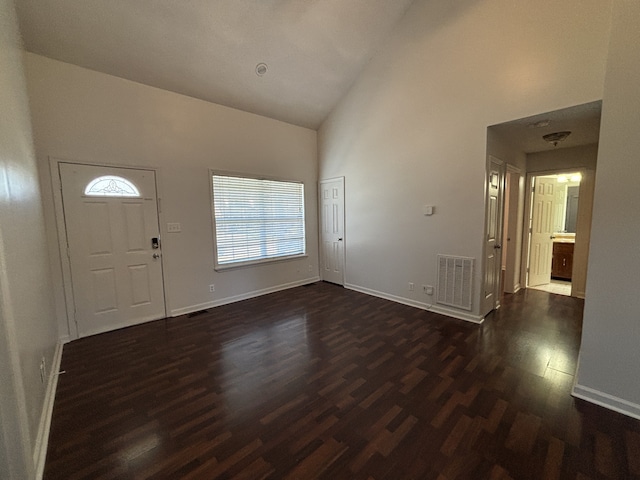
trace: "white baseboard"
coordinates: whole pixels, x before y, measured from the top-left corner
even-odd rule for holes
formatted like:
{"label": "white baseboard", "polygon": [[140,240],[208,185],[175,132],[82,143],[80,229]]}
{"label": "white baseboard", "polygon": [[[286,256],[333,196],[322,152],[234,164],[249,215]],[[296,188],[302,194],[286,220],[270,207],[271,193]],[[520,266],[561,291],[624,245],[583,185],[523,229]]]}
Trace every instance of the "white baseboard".
{"label": "white baseboard", "polygon": [[433,305],[427,310],[447,316],[466,321],[478,324],[482,324],[484,321],[484,316],[479,316],[468,313],[455,310],[445,307],[437,305]]}
{"label": "white baseboard", "polygon": [[482,323],[484,321],[484,317],[478,316],[468,313],[455,310],[442,306],[429,304],[398,296],[351,284],[345,284],[345,288],[366,294],[406,305],[440,314],[458,319],[467,321],[478,324]]}
{"label": "white baseboard", "polygon": [[574,384],[572,391],[572,396],[631,417],[636,419],[640,419],[640,405],[600,391],[595,389],[577,384]]}
{"label": "white baseboard", "polygon": [[505,286],[504,291],[505,293],[514,294],[518,292],[521,288],[521,284],[519,283],[509,287]]}
{"label": "white baseboard", "polygon": [[430,305],[425,303],[403,297],[398,296],[355,285],[351,284],[345,284],[344,286],[345,288],[376,297],[381,298],[406,305],[425,310],[429,310]]}
{"label": "white baseboard", "polygon": [[37,480],[42,479],[44,471],[50,429],[51,425],[52,415],[60,368],[63,348],[63,342],[58,342],[56,346],[49,370],[49,374],[43,407],[38,428],[33,455],[33,459],[35,467]]}
{"label": "white baseboard", "polygon": [[227,297],[209,302],[171,310],[169,316],[174,317],[206,309],[224,305],[272,293],[313,283],[320,281],[320,277],[318,276],[297,281],[279,285],[238,295]]}

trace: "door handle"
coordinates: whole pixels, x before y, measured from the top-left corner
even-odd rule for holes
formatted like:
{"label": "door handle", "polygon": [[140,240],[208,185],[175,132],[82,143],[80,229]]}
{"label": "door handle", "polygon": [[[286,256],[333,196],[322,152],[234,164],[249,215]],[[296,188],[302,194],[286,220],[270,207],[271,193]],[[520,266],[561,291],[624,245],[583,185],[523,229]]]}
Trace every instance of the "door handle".
{"label": "door handle", "polygon": [[338,238],[338,241],[343,241],[343,238]]}
{"label": "door handle", "polygon": [[498,245],[494,245],[494,249],[501,249],[501,245],[497,244]]}
{"label": "door handle", "polygon": [[550,239],[552,239],[552,240],[556,238],[556,236],[552,235],[551,234]]}
{"label": "door handle", "polygon": [[156,253],[153,253],[152,257],[155,259],[156,259],[160,258],[160,254]]}

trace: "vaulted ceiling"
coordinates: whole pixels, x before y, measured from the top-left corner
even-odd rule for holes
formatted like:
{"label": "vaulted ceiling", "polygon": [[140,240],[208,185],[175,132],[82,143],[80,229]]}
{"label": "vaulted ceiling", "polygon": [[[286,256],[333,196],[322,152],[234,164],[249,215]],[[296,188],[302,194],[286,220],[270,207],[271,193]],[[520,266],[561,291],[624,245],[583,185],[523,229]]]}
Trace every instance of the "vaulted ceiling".
{"label": "vaulted ceiling", "polygon": [[[119,77],[306,127],[316,129],[344,94],[414,0],[68,0],[17,0],[16,5],[25,46],[28,51]],[[255,72],[259,63],[267,64],[267,72],[261,76]]]}

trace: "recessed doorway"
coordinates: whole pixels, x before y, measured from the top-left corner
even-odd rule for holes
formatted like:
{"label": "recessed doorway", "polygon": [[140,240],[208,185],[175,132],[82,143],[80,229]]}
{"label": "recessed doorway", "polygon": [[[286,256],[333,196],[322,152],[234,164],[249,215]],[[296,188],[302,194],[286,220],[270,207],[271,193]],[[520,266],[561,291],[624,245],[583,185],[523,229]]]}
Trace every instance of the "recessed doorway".
{"label": "recessed doorway", "polygon": [[574,264],[574,249],[576,242],[580,186],[582,178],[581,172],[576,171],[530,176],[530,189],[529,240],[526,287],[563,295],[571,296]]}
{"label": "recessed doorway", "polygon": [[[519,178],[520,197],[514,197],[513,205],[505,206],[505,213],[513,211],[513,217],[505,221],[505,227],[514,227],[515,232],[505,231],[503,242],[506,246],[507,261],[503,260],[504,293],[521,289],[536,287],[551,290],[555,293],[566,293],[570,289],[570,296],[585,298],[593,197],[597,159],[600,120],[602,101],[588,103],[493,125],[487,128],[487,152],[522,172]],[[534,177],[544,177],[566,175],[570,177],[577,172],[581,174],[577,197],[569,190],[564,194],[575,202],[564,206],[562,212],[575,220],[573,267],[569,276],[551,278],[551,263],[553,259],[553,242],[546,247],[546,251],[532,251],[530,239],[532,224],[533,187]],[[550,278],[545,281],[531,279],[532,255],[536,255],[541,269]],[[574,228],[566,223],[566,217],[565,224],[547,231],[549,241],[554,233],[566,233]],[[509,251],[514,252],[516,259],[509,262]],[[509,265],[513,266],[514,276],[509,275]],[[565,256],[564,267],[569,269],[569,264]]]}

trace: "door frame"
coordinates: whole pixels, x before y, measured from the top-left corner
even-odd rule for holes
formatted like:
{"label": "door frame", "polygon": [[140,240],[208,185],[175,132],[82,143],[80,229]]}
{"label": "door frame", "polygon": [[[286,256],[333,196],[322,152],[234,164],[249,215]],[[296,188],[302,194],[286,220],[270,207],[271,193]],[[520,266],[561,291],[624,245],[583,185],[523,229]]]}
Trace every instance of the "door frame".
{"label": "door frame", "polygon": [[[506,292],[505,286],[502,281],[502,256],[505,252],[507,256],[507,273],[512,271],[513,277],[518,279],[511,293],[517,292],[521,287],[520,277],[522,272],[521,251],[523,232],[524,201],[523,185],[525,174],[522,169],[489,153],[485,169],[485,210],[483,244],[483,251],[482,290],[485,291],[486,271],[488,267],[486,263],[487,251],[487,221],[489,213],[488,197],[489,187],[489,175],[492,161],[501,166],[502,182],[499,195],[499,230],[497,238],[502,244],[500,253],[498,278],[494,287],[494,300],[491,310],[483,292],[480,296],[482,315],[487,315],[490,311],[500,308],[502,295]],[[511,185],[512,196],[514,201],[510,201],[508,211],[505,207],[506,203],[505,199],[507,178],[511,174],[514,181]],[[505,218],[509,215],[509,231],[505,233]],[[504,242],[505,234],[510,234],[514,241]]]}
{"label": "door frame", "polygon": [[[482,276],[480,302],[481,316],[485,316],[492,311],[500,308],[501,293],[502,253],[500,242],[503,238],[504,203],[506,168],[507,163],[493,154],[488,154],[486,158],[485,173],[485,187],[484,191],[485,203],[485,208],[482,253]],[[493,254],[496,255],[496,249],[500,250],[498,260],[495,264],[493,269],[497,271],[497,278],[494,277],[493,291],[491,295],[492,300],[489,304],[489,297],[486,293],[487,279],[487,271],[489,267],[487,260],[488,256],[488,223],[490,211],[489,202],[491,163],[493,163],[499,166],[500,174],[498,190],[497,221],[497,226],[495,238],[497,245],[493,247]]]}
{"label": "door frame", "polygon": [[[520,282],[522,266],[519,253],[522,244],[521,240],[523,232],[523,223],[522,221],[524,209],[523,202],[523,184],[525,175],[521,169],[512,165],[507,162],[505,176],[505,196],[507,192],[506,185],[509,181],[509,191],[510,197],[507,208],[506,196],[503,200],[504,207],[503,210],[503,238],[508,237],[506,242],[502,242],[503,253],[507,258],[505,273],[505,280],[518,279],[517,283],[511,285],[509,289],[506,288],[506,283],[501,286],[501,295],[505,293],[515,293],[521,289],[521,282]],[[507,217],[507,232],[504,228]]]}
{"label": "door frame", "polygon": [[[525,191],[525,206],[523,223],[522,252],[521,265],[525,266],[521,270],[521,284],[523,288],[529,288],[528,279],[531,244],[531,225],[533,210],[533,181],[535,177],[540,177],[573,172],[579,172],[584,180],[580,182],[580,188],[579,192],[583,193],[583,183],[586,176],[588,168],[580,167],[575,168],[564,168],[531,172],[526,172]],[[576,295],[573,279],[571,285],[571,297]],[[580,200],[578,203],[578,212],[580,212]],[[576,241],[578,236],[576,231]]]}
{"label": "door frame", "polygon": [[[156,200],[158,215],[158,227],[162,238],[162,226],[164,222],[163,213],[161,207],[161,191],[159,177],[160,169],[156,167],[128,165],[74,160],[49,157],[49,164],[54,204],[55,219],[57,232],[58,248],[62,277],[62,291],[54,292],[57,294],[61,293],[64,299],[64,305],[60,305],[61,311],[57,314],[62,314],[66,321],[66,326],[68,330],[68,336],[62,334],[61,341],[66,342],[80,338],[75,315],[75,301],[73,291],[70,259],[68,253],[68,242],[64,211],[62,192],[62,184],[60,175],[59,164],[63,163],[110,168],[153,171],[155,178]],[[169,307],[166,292],[166,284],[164,272],[166,268],[165,257],[166,252],[164,248],[161,257],[162,272],[163,300],[164,315],[166,318]]]}
{"label": "door frame", "polygon": [[318,180],[317,193],[318,197],[318,238],[320,262],[319,269],[322,281],[324,280],[323,275],[324,255],[322,245],[322,184],[332,182],[339,181],[341,185],[343,202],[342,229],[343,233],[342,252],[342,280],[341,285],[344,286],[346,279],[346,241],[347,237],[346,232],[346,196],[345,179],[345,176],[335,177]]}

